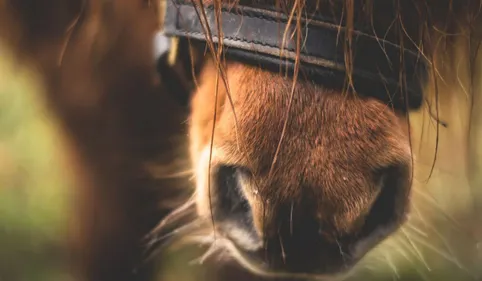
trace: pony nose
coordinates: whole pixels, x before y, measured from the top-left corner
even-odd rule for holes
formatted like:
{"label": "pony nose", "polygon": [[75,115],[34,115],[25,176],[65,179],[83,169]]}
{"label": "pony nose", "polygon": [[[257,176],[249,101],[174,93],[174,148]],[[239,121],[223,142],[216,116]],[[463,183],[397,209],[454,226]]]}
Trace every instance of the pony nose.
{"label": "pony nose", "polygon": [[[263,218],[263,229],[257,229],[254,223],[252,207],[242,192],[240,174],[244,173],[243,168],[226,166],[219,166],[216,173],[216,184],[218,188],[214,204],[214,218],[222,229],[226,236],[250,256],[263,261],[270,269],[282,272],[324,274],[336,274],[345,272],[350,268],[369,250],[376,244],[395,230],[403,220],[408,198],[409,185],[407,181],[408,166],[394,166],[384,169],[377,173],[380,179],[376,198],[363,208],[352,210],[351,217],[355,217],[357,225],[346,233],[334,221],[335,212],[330,213],[330,208],[319,203],[319,198],[306,192],[300,198],[290,198],[289,202],[272,200],[277,203],[268,204],[267,216]],[[322,220],[317,214],[321,211],[327,214]],[[346,204],[353,205],[350,198],[344,198]]]}

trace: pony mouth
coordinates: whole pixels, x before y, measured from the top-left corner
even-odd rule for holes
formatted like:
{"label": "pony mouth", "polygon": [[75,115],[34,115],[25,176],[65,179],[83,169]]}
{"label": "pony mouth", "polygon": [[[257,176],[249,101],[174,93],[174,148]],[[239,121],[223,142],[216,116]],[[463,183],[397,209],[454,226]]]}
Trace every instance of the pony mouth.
{"label": "pony mouth", "polygon": [[256,275],[269,278],[292,279],[318,280],[323,281],[342,281],[350,277],[353,273],[352,267],[348,268],[344,271],[339,273],[329,274],[301,272],[293,272],[275,269],[273,269],[263,260],[259,257],[257,252],[246,250],[239,246],[234,241],[220,232],[218,239],[220,240],[223,248],[229,252],[231,258],[240,264],[243,268]]}

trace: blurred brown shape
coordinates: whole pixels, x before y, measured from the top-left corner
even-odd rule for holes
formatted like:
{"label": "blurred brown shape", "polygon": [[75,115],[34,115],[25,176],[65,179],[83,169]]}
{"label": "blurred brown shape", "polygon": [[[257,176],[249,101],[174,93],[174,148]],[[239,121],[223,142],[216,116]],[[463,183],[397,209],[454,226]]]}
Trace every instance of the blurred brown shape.
{"label": "blurred brown shape", "polygon": [[82,0],[7,0],[0,3],[0,27],[2,37],[16,54],[19,63],[28,64],[40,73],[47,90],[46,101],[58,117],[69,141],[72,164],[76,167],[77,183],[75,202],[78,212],[71,218],[72,230],[72,271],[77,280],[94,281],[150,280],[153,275],[153,261],[144,258],[143,237],[156,223],[166,210],[158,207],[158,198],[168,198],[178,191],[162,188],[163,182],[155,181],[143,167],[146,162],[162,159],[169,153],[174,153],[173,144],[164,136],[173,134],[179,127],[181,110],[168,100],[156,76],[152,45],[152,38],[158,27],[158,18],[153,5],[145,1],[120,0],[116,1]]}

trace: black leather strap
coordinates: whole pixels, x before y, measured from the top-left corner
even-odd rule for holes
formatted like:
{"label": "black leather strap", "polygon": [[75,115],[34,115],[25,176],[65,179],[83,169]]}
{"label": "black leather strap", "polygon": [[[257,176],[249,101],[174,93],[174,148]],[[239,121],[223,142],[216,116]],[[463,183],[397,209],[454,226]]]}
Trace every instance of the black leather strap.
{"label": "black leather strap", "polygon": [[[403,110],[408,105],[410,109],[419,108],[423,100],[422,87],[427,72],[425,63],[417,52],[407,49],[401,50],[400,46],[363,32],[355,31],[352,43],[353,65],[353,81],[356,92],[360,94],[375,97]],[[280,67],[293,69],[296,55],[296,39],[290,37],[296,27],[294,22],[289,26],[286,15],[270,10],[252,8],[238,5],[234,8],[223,7],[221,18],[223,48],[228,57],[278,72]],[[317,18],[303,21],[302,25],[301,70],[306,78],[327,87],[342,88],[346,82],[344,43],[344,29],[330,21]],[[205,6],[207,20],[205,22],[202,11],[190,1],[167,0],[164,24],[165,35],[185,37],[206,42],[206,37],[202,23],[207,23],[215,43],[220,43],[213,6]],[[280,57],[284,31],[288,30],[283,51]],[[402,70],[405,75],[399,75]]]}

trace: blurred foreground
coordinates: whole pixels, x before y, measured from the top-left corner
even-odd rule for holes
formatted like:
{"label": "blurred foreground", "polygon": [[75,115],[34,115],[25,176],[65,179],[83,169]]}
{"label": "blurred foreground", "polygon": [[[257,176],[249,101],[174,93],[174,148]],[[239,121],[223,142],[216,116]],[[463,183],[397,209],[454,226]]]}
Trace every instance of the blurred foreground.
{"label": "blurred foreground", "polygon": [[39,98],[41,89],[33,75],[20,67],[15,67],[9,59],[11,57],[5,50],[0,48],[0,250],[0,280],[17,281],[47,281],[66,280],[67,259],[65,245],[69,209],[68,199],[69,183],[67,177],[69,168],[62,165],[62,143],[58,137],[55,125]]}

